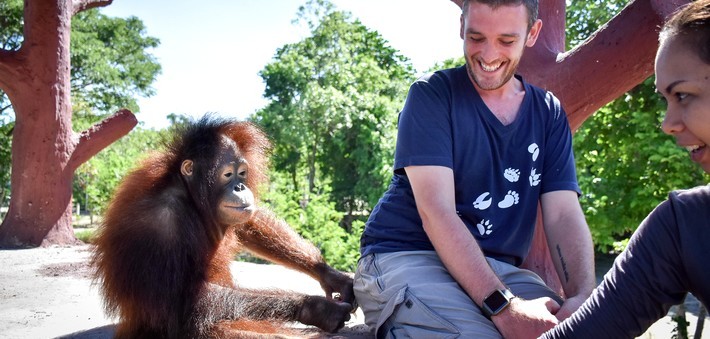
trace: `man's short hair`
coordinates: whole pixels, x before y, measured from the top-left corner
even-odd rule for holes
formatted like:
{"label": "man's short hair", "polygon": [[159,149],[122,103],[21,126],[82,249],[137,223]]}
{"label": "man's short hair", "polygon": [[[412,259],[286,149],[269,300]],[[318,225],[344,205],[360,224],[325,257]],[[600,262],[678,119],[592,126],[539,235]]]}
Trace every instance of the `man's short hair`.
{"label": "man's short hair", "polygon": [[530,30],[535,22],[538,18],[538,14],[539,0],[463,0],[462,7],[463,14],[467,12],[470,2],[474,2],[484,4],[489,6],[495,9],[501,6],[517,6],[522,4],[526,7],[528,14],[528,30]]}

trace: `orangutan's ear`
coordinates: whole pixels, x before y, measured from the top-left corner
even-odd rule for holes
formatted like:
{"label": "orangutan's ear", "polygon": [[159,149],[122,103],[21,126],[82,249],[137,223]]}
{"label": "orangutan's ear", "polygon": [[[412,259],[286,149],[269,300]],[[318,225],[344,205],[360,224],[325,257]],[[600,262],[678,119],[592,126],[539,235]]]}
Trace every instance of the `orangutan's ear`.
{"label": "orangutan's ear", "polygon": [[193,161],[191,160],[184,160],[181,165],[181,174],[185,176],[190,177],[193,173]]}

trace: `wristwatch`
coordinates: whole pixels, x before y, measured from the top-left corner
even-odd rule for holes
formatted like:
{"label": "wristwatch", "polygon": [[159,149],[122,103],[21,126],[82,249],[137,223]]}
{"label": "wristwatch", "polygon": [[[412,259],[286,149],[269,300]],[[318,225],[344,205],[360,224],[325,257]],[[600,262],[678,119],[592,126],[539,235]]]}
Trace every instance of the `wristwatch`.
{"label": "wristwatch", "polygon": [[498,314],[508,307],[511,299],[515,298],[515,295],[508,289],[496,289],[483,300],[481,307],[484,315],[489,319],[493,316]]}

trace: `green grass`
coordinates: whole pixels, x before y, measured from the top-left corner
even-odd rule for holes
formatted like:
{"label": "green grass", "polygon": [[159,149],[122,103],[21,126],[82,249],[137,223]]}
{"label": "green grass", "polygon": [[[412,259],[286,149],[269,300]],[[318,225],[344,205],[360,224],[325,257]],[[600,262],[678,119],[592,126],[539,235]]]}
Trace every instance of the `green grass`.
{"label": "green grass", "polygon": [[79,230],[75,230],[75,235],[77,238],[85,243],[91,243],[92,241],[93,236],[95,232],[95,229],[83,229]]}

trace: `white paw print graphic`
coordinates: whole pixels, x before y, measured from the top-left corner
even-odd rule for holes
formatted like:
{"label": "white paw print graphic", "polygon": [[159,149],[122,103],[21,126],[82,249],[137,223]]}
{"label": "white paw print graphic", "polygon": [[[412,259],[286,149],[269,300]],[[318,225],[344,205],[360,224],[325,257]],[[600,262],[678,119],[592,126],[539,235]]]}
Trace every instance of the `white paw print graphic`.
{"label": "white paw print graphic", "polygon": [[474,208],[476,208],[480,210],[484,210],[488,208],[491,204],[492,202],[490,197],[486,200],[485,200],[489,195],[488,191],[485,193],[481,194],[473,203]]}
{"label": "white paw print graphic", "polygon": [[541,174],[537,174],[535,168],[533,168],[530,175],[529,180],[531,186],[538,186],[541,180],[540,179]]}
{"label": "white paw print graphic", "polygon": [[504,176],[508,181],[512,182],[516,182],[518,181],[520,176],[520,171],[517,169],[509,168],[504,171]]}
{"label": "white paw print graphic", "polygon": [[535,161],[536,161],[539,155],[539,147],[536,143],[532,143],[528,148],[528,152],[532,154],[532,160]]}
{"label": "white paw print graphic", "polygon": [[508,208],[516,204],[518,204],[519,200],[519,196],[517,192],[513,191],[508,191],[508,192],[503,200],[498,203],[498,207],[501,208]]}
{"label": "white paw print graphic", "polygon": [[492,233],[492,229],[493,225],[492,224],[491,225],[489,220],[484,219],[476,225],[480,235],[488,235]]}

